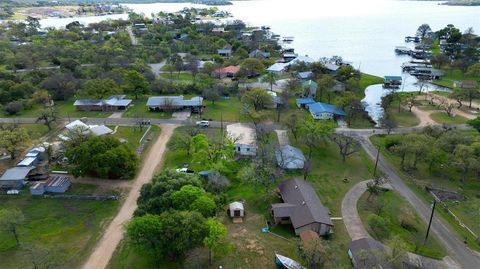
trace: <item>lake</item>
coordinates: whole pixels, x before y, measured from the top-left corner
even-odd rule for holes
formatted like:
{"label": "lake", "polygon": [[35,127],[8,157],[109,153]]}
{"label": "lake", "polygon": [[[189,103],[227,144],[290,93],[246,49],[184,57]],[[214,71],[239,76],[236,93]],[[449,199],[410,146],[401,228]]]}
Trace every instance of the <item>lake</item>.
{"label": "lake", "polygon": [[[232,6],[222,6],[218,8],[231,12],[234,17],[256,26],[269,25],[272,31],[283,36],[295,36],[295,41],[290,45],[295,48],[297,53],[317,59],[337,55],[341,56],[363,72],[380,76],[401,74],[401,64],[410,58],[403,56],[397,56],[394,52],[394,46],[404,45],[404,36],[413,35],[420,24],[427,23],[435,30],[444,27],[448,24],[453,24],[462,30],[471,27],[480,32],[480,7],[467,7],[438,5],[438,2],[418,1],[365,0],[326,0],[322,1],[314,0],[260,0],[258,1],[236,1]],[[202,5],[184,4],[124,4],[138,13],[143,13],[148,16],[161,11],[176,11],[186,7],[207,7]],[[385,93],[383,89],[376,87],[366,91],[367,111],[377,114],[371,114],[372,118],[378,119],[382,111],[378,109],[378,102]],[[41,21],[42,26],[51,26],[60,27],[74,20],[73,17],[63,19],[47,19]],[[101,20],[107,17],[80,17],[78,21],[87,23]],[[409,78],[410,82],[404,86],[404,91],[417,90],[414,79]],[[125,18],[127,14],[107,16],[109,18]]]}

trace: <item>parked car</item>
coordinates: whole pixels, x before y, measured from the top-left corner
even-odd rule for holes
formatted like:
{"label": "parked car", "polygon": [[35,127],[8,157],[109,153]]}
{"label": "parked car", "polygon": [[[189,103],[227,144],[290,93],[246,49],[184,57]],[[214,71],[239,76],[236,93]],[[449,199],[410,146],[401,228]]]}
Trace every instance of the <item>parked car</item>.
{"label": "parked car", "polygon": [[194,171],[187,168],[179,168],[175,170],[177,171],[175,172],[182,173],[194,173]]}
{"label": "parked car", "polygon": [[201,121],[197,121],[196,124],[197,126],[202,127],[209,127],[209,121],[203,120]]}

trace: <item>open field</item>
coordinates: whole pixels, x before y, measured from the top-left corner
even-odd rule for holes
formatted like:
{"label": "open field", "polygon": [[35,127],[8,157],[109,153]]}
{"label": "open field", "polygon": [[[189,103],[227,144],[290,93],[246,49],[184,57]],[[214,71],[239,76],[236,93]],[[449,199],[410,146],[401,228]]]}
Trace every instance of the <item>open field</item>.
{"label": "open field", "polygon": [[[407,251],[433,258],[440,259],[446,255],[446,252],[436,239],[434,235],[430,234],[427,244],[423,245],[427,227],[409,203],[395,191],[383,191],[376,195],[370,195],[368,191],[362,195],[357,206],[359,214],[366,229],[374,238],[388,245],[388,240],[394,236],[398,236],[406,243],[408,247]],[[385,235],[379,234],[375,232],[375,228],[369,225],[368,218],[372,213],[384,219],[386,224],[384,228],[386,228],[389,234]]]}
{"label": "open field", "polygon": [[467,122],[469,120],[459,115],[452,116],[448,116],[446,112],[435,112],[430,115],[433,120],[440,124],[453,124],[451,125],[458,124],[463,124]]}
{"label": "open field", "polygon": [[[250,162],[246,158],[232,163],[229,168],[232,172],[230,178],[232,185],[226,192],[229,201],[244,199],[246,203],[246,212],[247,217],[243,224],[235,225],[226,217],[224,212],[219,212],[229,230],[229,242],[236,246],[230,254],[216,257],[213,264],[210,268],[217,268],[221,265],[225,268],[272,268],[274,264],[273,252],[282,253],[298,260],[296,243],[298,239],[289,225],[276,226],[272,231],[288,239],[288,241],[269,234],[262,233],[261,229],[270,217],[269,204],[279,198],[268,195],[257,187],[243,182],[238,176],[238,172]],[[345,193],[357,182],[370,178],[373,165],[368,157],[363,151],[350,157],[343,163],[336,147],[333,143],[329,142],[314,151],[314,168],[308,179],[318,193],[322,203],[330,209],[333,217],[341,216],[341,201]],[[180,264],[175,265],[163,260],[159,261],[134,249],[125,239],[115,253],[108,268],[130,268],[134,266],[138,268],[182,268]],[[342,222],[335,221],[334,234],[325,243],[333,255],[330,265],[347,267],[351,264],[346,252],[350,239]],[[167,151],[164,163],[164,168],[177,168],[190,161],[190,159],[183,150]],[[287,172],[279,181],[294,177],[301,177],[301,172]],[[208,137],[218,135],[218,130],[206,129]],[[192,163],[190,167],[194,170],[201,170]],[[342,181],[346,178],[347,182]]]}
{"label": "open field", "polygon": [[421,122],[420,121],[414,114],[407,109],[403,107],[400,107],[400,111],[399,113],[398,106],[398,101],[394,101],[388,108],[387,111],[388,117],[392,120],[397,123],[398,127],[412,127],[417,125]]}
{"label": "open field", "polygon": [[[42,269],[49,265],[56,268],[75,268],[85,259],[101,235],[103,229],[118,209],[119,201],[87,201],[32,197],[29,192],[28,188],[24,188],[19,196],[12,196],[0,195],[0,209],[16,208],[22,211],[25,217],[25,223],[19,227],[19,236],[22,247],[17,247],[11,233],[1,231],[0,236],[0,253],[1,267],[6,269],[11,268],[31,268],[31,258],[28,248],[32,249]],[[118,194],[122,190],[106,190],[92,185],[74,184],[68,192],[70,194]]]}
{"label": "open field", "polygon": [[[467,179],[465,183],[460,182],[460,175],[454,171],[447,171],[444,169],[429,171],[427,165],[423,163],[418,163],[418,169],[408,173],[400,169],[400,157],[391,153],[385,149],[385,136],[374,136],[370,138],[374,144],[381,147],[381,151],[384,157],[395,167],[397,172],[404,180],[407,185],[421,198],[426,202],[430,203],[433,198],[430,194],[425,191],[425,186],[429,186],[459,193],[466,198],[462,201],[452,201],[446,202],[448,208],[455,214],[471,229],[477,234],[480,234],[480,224],[479,220],[480,198],[477,193],[480,188],[480,181],[474,177]],[[480,250],[480,245],[474,241],[477,240],[456,222],[453,217],[439,207],[436,211],[437,216],[441,216],[451,226],[453,230],[457,231],[460,237],[466,240],[466,243],[472,248],[476,250]],[[477,131],[465,131],[465,134],[479,135]]]}

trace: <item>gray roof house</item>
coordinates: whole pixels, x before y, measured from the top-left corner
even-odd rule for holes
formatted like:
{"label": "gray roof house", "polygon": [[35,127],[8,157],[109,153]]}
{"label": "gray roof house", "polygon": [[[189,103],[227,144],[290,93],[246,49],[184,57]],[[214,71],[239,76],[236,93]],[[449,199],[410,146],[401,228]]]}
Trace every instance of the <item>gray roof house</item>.
{"label": "gray roof house", "polygon": [[306,72],[298,72],[297,77],[299,79],[304,80],[308,80],[312,78],[313,78],[313,72],[309,71],[304,71]]}
{"label": "gray roof house", "polygon": [[31,166],[29,167],[14,167],[7,170],[5,172],[0,178],[0,188],[11,189],[18,189],[22,188],[29,174],[35,167]]}
{"label": "gray roof house", "polygon": [[284,169],[303,169],[305,161],[305,157],[302,151],[299,149],[295,147],[289,145],[285,145],[280,147],[275,151],[275,153],[278,166]]}
{"label": "gray roof house", "polygon": [[308,230],[314,231],[315,232],[322,236],[330,234],[333,224],[330,218],[328,209],[324,207],[316,194],[314,189],[307,181],[299,179],[293,179],[282,182],[279,186],[279,193],[284,203],[271,204],[271,210],[275,224],[291,224],[295,231],[296,235]]}
{"label": "gray roof house", "polygon": [[385,255],[386,251],[384,246],[379,242],[371,238],[362,238],[355,240],[351,241],[349,245],[348,254],[352,262],[355,269],[368,269],[372,268],[387,269],[392,269],[394,268],[386,259]]}
{"label": "gray roof house", "polygon": [[127,110],[130,105],[132,101],[131,99],[124,99],[126,95],[114,95],[102,100],[94,99],[79,99],[74,102],[74,106],[81,111],[108,111],[112,112],[119,111],[123,111]]}
{"label": "gray roof house", "polygon": [[203,108],[203,98],[199,96],[193,97],[189,100],[185,100],[183,96],[156,96],[154,97],[149,97],[146,105],[150,111],[171,111],[189,109],[193,112],[200,112]]}
{"label": "gray roof house", "polygon": [[217,50],[217,54],[223,57],[231,57],[232,55],[232,46],[230,45],[228,45],[222,48]]}

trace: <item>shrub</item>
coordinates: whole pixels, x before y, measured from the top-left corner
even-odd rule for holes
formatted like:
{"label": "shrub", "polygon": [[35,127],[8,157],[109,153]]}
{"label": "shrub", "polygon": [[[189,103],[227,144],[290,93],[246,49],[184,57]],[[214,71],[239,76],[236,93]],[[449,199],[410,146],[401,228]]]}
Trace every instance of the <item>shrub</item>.
{"label": "shrub", "polygon": [[388,221],[381,217],[375,214],[370,214],[367,218],[367,220],[368,224],[376,236],[380,239],[385,239],[389,237]]}
{"label": "shrub", "polygon": [[22,103],[18,101],[14,101],[9,103],[5,106],[5,111],[10,115],[15,115],[19,113],[19,112],[23,110],[23,108],[24,108]]}

